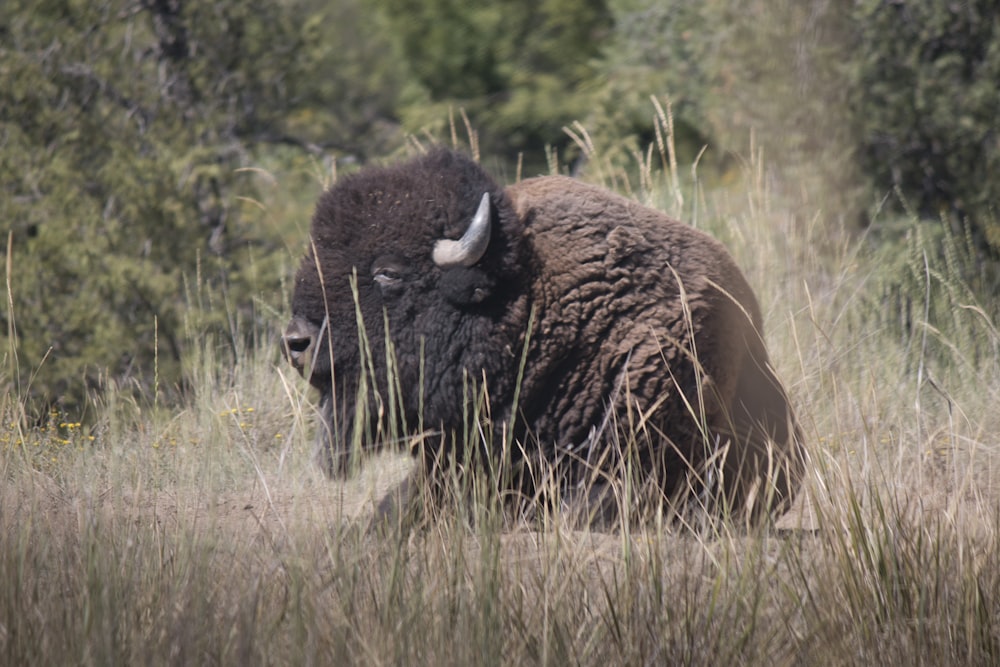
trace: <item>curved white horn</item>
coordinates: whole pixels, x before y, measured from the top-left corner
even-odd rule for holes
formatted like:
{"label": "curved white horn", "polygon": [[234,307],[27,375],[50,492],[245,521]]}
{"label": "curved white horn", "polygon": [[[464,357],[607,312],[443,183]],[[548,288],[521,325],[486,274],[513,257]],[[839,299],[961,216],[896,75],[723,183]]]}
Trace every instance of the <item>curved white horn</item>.
{"label": "curved white horn", "polygon": [[459,240],[441,239],[435,243],[432,257],[435,263],[442,268],[449,268],[459,266],[469,267],[478,262],[485,252],[489,243],[491,232],[490,200],[489,193],[484,193],[479,206],[466,232]]}

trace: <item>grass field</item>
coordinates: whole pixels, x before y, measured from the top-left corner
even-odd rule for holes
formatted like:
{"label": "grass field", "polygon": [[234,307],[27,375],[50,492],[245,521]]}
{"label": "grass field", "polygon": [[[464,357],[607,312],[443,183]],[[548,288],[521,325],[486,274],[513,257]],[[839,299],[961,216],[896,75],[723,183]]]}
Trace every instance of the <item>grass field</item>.
{"label": "grass field", "polygon": [[[600,532],[575,529],[557,518],[543,524],[510,524],[485,511],[446,514],[418,528],[366,529],[376,501],[409,473],[410,460],[389,454],[373,459],[356,478],[343,483],[326,481],[310,462],[313,397],[271,344],[240,350],[236,365],[221,361],[212,340],[201,341],[192,390],[182,406],[165,406],[112,390],[100,399],[94,424],[80,425],[57,413],[42,425],[28,426],[16,390],[5,393],[0,408],[0,660],[5,664],[390,664],[705,665],[990,664],[1000,663],[1000,548],[996,456],[1000,426],[1000,334],[964,284],[974,259],[961,236],[942,235],[914,221],[888,221],[863,237],[836,229],[838,219],[786,177],[773,177],[751,156],[739,184],[705,192],[689,179],[675,192],[669,176],[649,168],[632,192],[714,234],[729,246],[761,298],[772,356],[798,411],[812,463],[799,503],[775,525],[749,531],[726,525],[695,531],[661,525]],[[609,168],[590,177],[625,189]]]}

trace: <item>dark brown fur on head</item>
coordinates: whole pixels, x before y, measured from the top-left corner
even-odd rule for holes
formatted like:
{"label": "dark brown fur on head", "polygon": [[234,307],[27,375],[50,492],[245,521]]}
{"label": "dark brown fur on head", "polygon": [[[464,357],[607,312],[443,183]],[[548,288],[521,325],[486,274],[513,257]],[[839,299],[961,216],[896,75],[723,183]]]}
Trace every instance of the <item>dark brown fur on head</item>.
{"label": "dark brown fur on head", "polygon": [[[526,311],[517,303],[525,300],[523,227],[503,189],[475,162],[453,151],[437,150],[411,161],[386,168],[372,168],[344,178],[320,196],[312,222],[309,249],[296,276],[292,305],[293,315],[325,330],[312,354],[310,380],[328,402],[336,391],[337,411],[351,416],[362,366],[356,314],[362,317],[369,341],[376,382],[386,382],[385,319],[396,351],[395,366],[400,386],[407,388],[405,418],[408,424],[424,423],[434,427],[454,428],[463,399],[463,371],[498,378],[494,391],[504,391],[499,378],[510,376],[511,354],[526,327]],[[432,252],[437,240],[461,238],[484,194],[488,192],[493,223],[487,252],[474,266],[442,268],[433,263]],[[419,393],[423,392],[424,415],[417,415]],[[381,397],[388,397],[388,387],[382,385]]]}

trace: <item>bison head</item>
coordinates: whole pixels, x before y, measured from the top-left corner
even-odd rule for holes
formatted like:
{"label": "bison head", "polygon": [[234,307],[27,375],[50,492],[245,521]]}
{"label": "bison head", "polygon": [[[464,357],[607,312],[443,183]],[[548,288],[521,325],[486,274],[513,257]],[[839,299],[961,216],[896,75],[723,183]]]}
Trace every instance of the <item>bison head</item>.
{"label": "bison head", "polygon": [[389,413],[406,429],[460,429],[463,394],[470,373],[474,382],[493,380],[491,395],[509,391],[502,381],[510,376],[527,317],[523,228],[504,192],[476,162],[450,151],[436,151],[415,160],[383,169],[371,169],[342,179],[320,197],[312,221],[310,243],[295,279],[291,320],[282,339],[282,350],[290,362],[320,391],[323,428],[318,439],[320,462],[330,474],[344,471],[349,460],[349,441],[360,441],[362,430],[368,443]]}

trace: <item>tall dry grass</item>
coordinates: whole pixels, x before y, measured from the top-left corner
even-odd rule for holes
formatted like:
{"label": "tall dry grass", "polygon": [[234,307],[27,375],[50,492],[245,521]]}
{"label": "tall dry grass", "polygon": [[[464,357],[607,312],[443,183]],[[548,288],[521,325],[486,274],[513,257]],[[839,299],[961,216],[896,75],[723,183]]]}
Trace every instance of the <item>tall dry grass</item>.
{"label": "tall dry grass", "polygon": [[[394,521],[368,529],[377,502],[409,473],[409,459],[391,454],[374,458],[355,478],[343,483],[325,480],[309,460],[315,407],[304,383],[281,362],[273,346],[199,340],[199,356],[191,362],[192,389],[185,405],[165,406],[110,388],[99,400],[97,422],[84,427],[54,413],[46,424],[27,425],[15,390],[6,391],[0,404],[0,660],[6,664],[997,664],[1000,654],[1000,558],[995,468],[1000,384],[995,323],[965,285],[966,265],[974,260],[960,236],[927,237],[924,226],[904,219],[892,245],[832,228],[819,202],[804,203],[793,183],[776,181],[751,149],[741,185],[705,192],[693,172],[678,174],[668,154],[640,156],[629,174],[592,156],[587,176],[666,209],[725,240],[762,299],[773,360],[796,405],[812,463],[799,503],[776,524],[749,531],[725,524],[692,530],[658,523],[603,532],[578,529],[561,519],[513,523],[470,495],[464,511],[444,512],[418,527]],[[235,365],[218,350],[237,346]]]}

